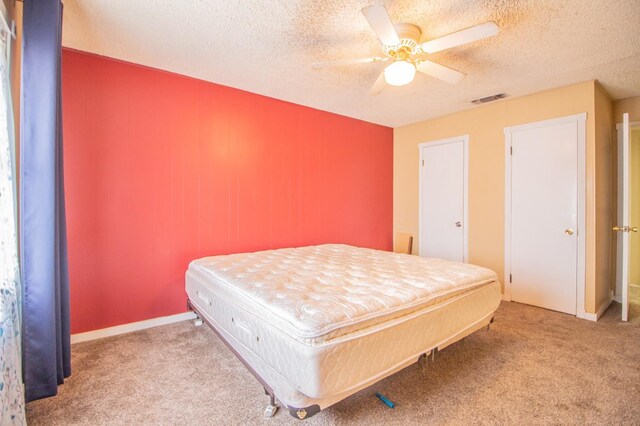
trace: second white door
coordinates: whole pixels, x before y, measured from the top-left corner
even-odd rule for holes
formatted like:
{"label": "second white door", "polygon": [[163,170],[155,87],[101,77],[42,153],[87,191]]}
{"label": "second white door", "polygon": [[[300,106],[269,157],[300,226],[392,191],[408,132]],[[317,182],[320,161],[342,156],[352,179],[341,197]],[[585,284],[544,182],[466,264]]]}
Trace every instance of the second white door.
{"label": "second white door", "polygon": [[467,136],[421,144],[420,209],[420,231],[419,240],[421,256],[441,258],[454,261],[466,262],[466,192]]}
{"label": "second white door", "polygon": [[579,121],[570,119],[511,128],[507,136],[511,143],[510,168],[510,227],[509,231],[511,296],[512,300],[576,315],[578,266],[579,205],[578,193]]}

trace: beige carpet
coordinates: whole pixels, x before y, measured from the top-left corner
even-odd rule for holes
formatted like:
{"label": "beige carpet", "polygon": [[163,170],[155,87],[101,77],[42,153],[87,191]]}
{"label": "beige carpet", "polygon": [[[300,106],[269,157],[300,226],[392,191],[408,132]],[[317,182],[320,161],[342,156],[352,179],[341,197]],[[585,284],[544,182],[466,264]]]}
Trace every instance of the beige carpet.
{"label": "beige carpet", "polygon": [[[619,322],[620,305],[614,303],[599,322],[593,323],[562,314],[514,303],[503,303],[496,315],[496,321],[489,332],[481,331],[441,351],[425,375],[414,365],[301,423],[283,411],[267,421],[261,416],[268,400],[256,380],[206,326],[195,328],[190,321],[73,346],[73,375],[60,389],[59,396],[27,404],[27,414],[30,425],[82,425],[165,424],[222,425],[231,424],[304,424],[308,425],[371,424],[640,424],[640,306],[633,306],[631,323]],[[380,391],[398,404],[390,410],[373,396],[374,391]]]}

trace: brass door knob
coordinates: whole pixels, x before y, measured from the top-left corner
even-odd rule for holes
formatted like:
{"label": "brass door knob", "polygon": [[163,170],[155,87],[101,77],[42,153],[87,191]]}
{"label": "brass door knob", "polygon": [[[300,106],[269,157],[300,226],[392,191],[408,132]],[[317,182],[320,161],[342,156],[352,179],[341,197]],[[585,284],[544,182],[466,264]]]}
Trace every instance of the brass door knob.
{"label": "brass door knob", "polygon": [[615,226],[612,229],[615,231],[628,232],[638,232],[638,228],[637,227],[623,226]]}
{"label": "brass door knob", "polygon": [[569,228],[564,231],[567,235],[572,235],[574,234],[574,230],[571,228]]}

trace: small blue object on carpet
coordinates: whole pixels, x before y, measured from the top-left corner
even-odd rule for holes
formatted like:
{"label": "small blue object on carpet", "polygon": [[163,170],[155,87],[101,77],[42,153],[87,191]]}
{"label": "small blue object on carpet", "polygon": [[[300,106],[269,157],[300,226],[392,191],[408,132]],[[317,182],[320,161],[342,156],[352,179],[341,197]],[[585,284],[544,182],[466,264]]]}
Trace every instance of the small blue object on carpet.
{"label": "small blue object on carpet", "polygon": [[395,403],[394,403],[386,397],[378,392],[377,393],[376,391],[375,396],[379,399],[390,408],[392,408],[392,410],[395,406]]}

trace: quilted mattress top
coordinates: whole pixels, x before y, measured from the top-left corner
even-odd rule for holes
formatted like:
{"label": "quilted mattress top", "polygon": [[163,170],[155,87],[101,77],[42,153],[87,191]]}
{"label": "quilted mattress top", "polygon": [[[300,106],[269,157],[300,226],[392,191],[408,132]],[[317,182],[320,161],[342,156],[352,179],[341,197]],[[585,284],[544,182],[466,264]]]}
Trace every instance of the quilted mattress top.
{"label": "quilted mattress top", "polygon": [[211,278],[241,298],[243,302],[256,304],[257,309],[275,318],[274,324],[293,337],[304,340],[322,337],[329,339],[385,321],[442,301],[473,288],[498,280],[495,272],[478,266],[432,258],[426,258],[338,244],[322,245],[207,257],[192,261],[189,268]]}

